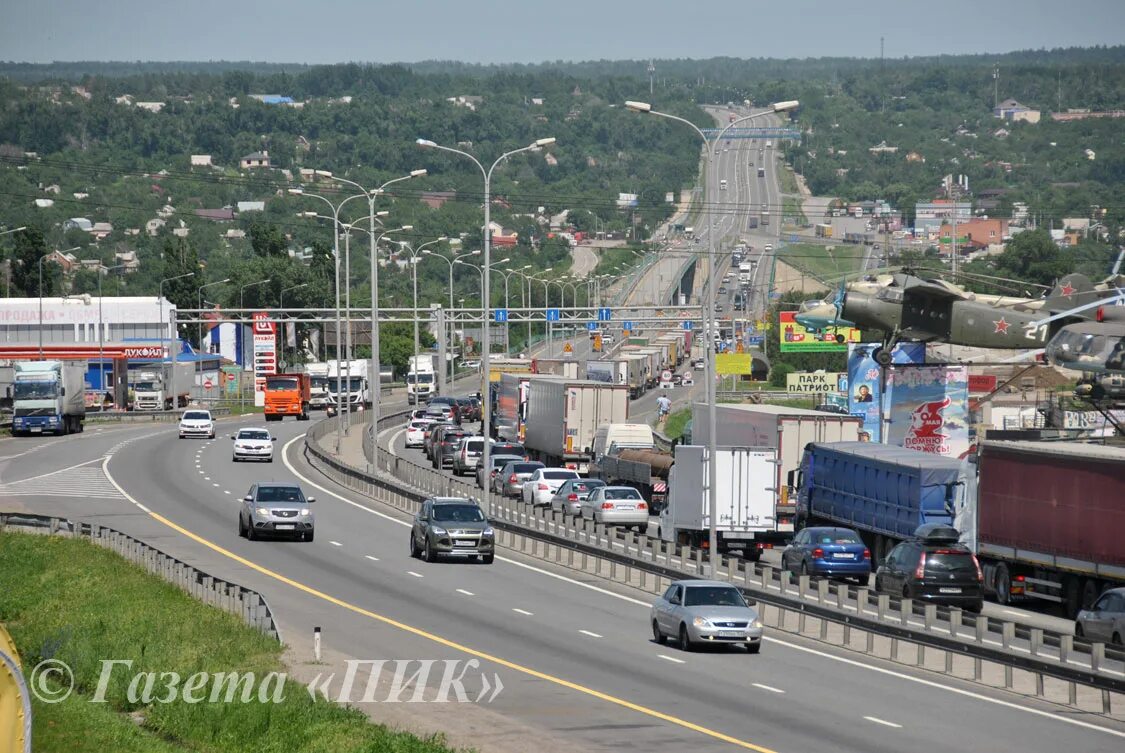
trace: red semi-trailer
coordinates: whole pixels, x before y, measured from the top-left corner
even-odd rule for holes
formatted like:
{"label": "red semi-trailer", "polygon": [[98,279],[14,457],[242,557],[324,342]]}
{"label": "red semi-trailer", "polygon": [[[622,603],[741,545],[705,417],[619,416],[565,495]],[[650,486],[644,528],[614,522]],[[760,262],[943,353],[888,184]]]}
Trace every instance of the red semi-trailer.
{"label": "red semi-trailer", "polygon": [[1061,604],[1068,615],[1074,616],[1080,608],[1089,606],[1104,589],[1125,584],[1125,448],[1070,442],[985,441],[981,444],[975,517],[976,550],[984,571],[986,588],[1002,603],[1026,599],[1036,599]]}

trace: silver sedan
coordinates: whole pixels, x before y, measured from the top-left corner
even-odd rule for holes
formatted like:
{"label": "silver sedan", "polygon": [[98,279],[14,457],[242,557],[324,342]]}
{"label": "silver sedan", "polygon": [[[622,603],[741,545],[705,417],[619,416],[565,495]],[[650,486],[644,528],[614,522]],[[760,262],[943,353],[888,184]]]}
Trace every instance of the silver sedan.
{"label": "silver sedan", "polygon": [[1090,608],[1080,611],[1076,620],[1075,630],[1076,636],[1094,642],[1108,643],[1119,646],[1124,645],[1125,631],[1125,587],[1107,590]]}
{"label": "silver sedan", "polygon": [[652,605],[651,624],[654,639],[662,645],[672,636],[682,650],[689,651],[694,645],[724,643],[745,646],[750,653],[760,652],[763,631],[758,612],[747,604],[740,591],[729,584],[717,581],[687,580],[673,582],[662,596]]}

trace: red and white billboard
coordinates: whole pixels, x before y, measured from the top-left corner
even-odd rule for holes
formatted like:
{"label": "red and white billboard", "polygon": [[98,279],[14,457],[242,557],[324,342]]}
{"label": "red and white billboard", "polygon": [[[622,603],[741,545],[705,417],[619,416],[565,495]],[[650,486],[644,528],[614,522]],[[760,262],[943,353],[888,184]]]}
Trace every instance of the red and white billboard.
{"label": "red and white billboard", "polygon": [[255,376],[255,391],[254,398],[256,406],[265,406],[264,394],[266,382],[266,377],[277,373],[276,363],[277,355],[276,343],[277,323],[271,319],[266,312],[255,312],[253,316],[253,368]]}

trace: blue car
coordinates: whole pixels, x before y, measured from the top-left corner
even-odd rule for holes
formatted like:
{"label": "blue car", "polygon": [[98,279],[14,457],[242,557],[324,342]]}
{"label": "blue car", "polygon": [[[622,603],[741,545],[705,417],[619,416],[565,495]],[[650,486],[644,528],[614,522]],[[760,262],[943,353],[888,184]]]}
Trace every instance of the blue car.
{"label": "blue car", "polygon": [[851,578],[865,584],[871,571],[871,554],[858,533],[850,529],[835,527],[810,527],[800,531],[782,553],[782,569],[805,575],[822,575],[832,577]]}

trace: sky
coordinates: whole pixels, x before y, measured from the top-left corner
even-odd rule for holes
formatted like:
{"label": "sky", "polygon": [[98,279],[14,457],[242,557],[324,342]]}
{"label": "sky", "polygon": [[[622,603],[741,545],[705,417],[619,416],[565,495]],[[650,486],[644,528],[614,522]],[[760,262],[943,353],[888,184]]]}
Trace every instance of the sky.
{"label": "sky", "polygon": [[550,3],[538,0],[81,0],[4,0],[0,36],[0,60],[20,62],[218,60],[302,63],[371,62],[375,63],[453,60],[476,63],[528,63],[563,60],[736,57],[879,57],[880,36],[885,37],[886,57],[1005,52],[1010,50],[1125,44],[1125,0],[863,0],[851,3],[834,0],[729,0],[712,4],[665,0],[570,0]]}

